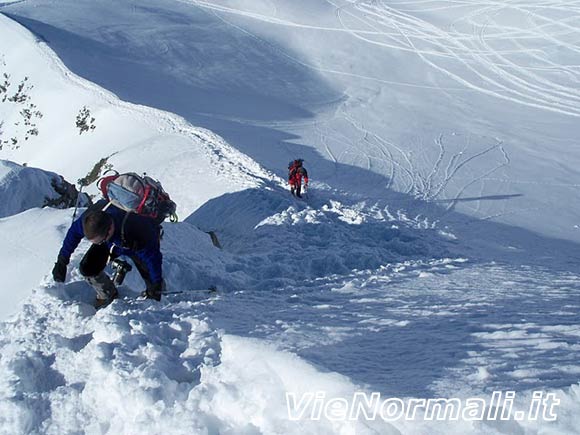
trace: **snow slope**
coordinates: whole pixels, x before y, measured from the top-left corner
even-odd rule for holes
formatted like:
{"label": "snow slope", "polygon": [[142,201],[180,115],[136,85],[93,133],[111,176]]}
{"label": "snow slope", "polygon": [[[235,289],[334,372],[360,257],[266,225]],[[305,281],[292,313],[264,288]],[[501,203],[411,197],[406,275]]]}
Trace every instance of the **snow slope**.
{"label": "snow slope", "polygon": [[[158,111],[121,102],[108,92],[75,76],[66,70],[58,58],[43,44],[38,44],[33,36],[21,27],[4,16],[0,16],[3,31],[2,46],[3,59],[13,77],[27,77],[35,86],[30,93],[34,103],[46,113],[38,123],[40,134],[15,151],[6,146],[1,155],[31,165],[40,164],[73,180],[86,176],[103,157],[117,171],[128,170],[142,172],[165,180],[164,185],[178,204],[178,214],[183,218],[208,199],[222,193],[255,186],[272,177],[252,161],[234,150],[211,132],[191,127],[179,117]],[[10,243],[5,244],[6,254],[12,256],[13,262],[3,264],[3,271],[11,277],[7,286],[2,288],[2,300],[14,299],[2,312],[9,312],[30,293],[32,286],[46,273],[54,259],[58,244],[52,237],[41,238],[34,232],[21,239],[10,235],[13,228],[25,222],[48,233],[52,230],[45,226],[38,214],[31,213],[27,218],[9,218],[1,222]],[[16,213],[32,206],[40,206],[28,178],[5,194],[14,196],[2,202],[6,214]],[[74,122],[78,110],[84,106],[90,106],[97,120],[97,129],[80,136]],[[9,273],[17,263],[16,270],[32,270],[24,280],[19,274]],[[61,240],[69,224],[64,219],[58,236]],[[203,189],[186,190],[183,186],[203,185]],[[93,183],[87,190],[95,195],[96,187]],[[26,253],[37,252],[33,258]],[[20,207],[11,206],[10,200]]]}
{"label": "snow slope", "polygon": [[[0,51],[14,76],[30,75],[34,99],[45,112],[38,136],[16,151],[2,150],[2,157],[43,167],[74,180],[86,175],[103,156],[117,169],[144,171],[160,179],[177,203],[182,223],[165,225],[164,268],[169,288],[192,292],[168,296],[159,304],[134,300],[142,284],[134,271],[121,291],[123,298],[96,314],[91,306],[92,294],[76,270],[87,243],[73,256],[66,284],[56,286],[47,276],[70,221],[70,211],[32,209],[1,219],[3,277],[10,276],[1,291],[16,313],[0,325],[0,433],[412,433],[578,433],[580,353],[578,315],[580,292],[575,224],[576,153],[568,147],[577,131],[575,97],[575,3],[513,2],[502,11],[497,4],[422,2],[182,2],[159,0],[135,3],[68,1],[51,3],[33,0],[4,5],[0,20]],[[413,398],[486,396],[496,389],[517,391],[516,411],[525,409],[534,390],[555,393],[560,401],[557,421],[371,421],[289,420],[284,394],[323,391],[330,397],[347,397],[355,391],[380,392],[387,397]],[[292,199],[283,185],[285,162],[299,154],[314,178],[307,202]],[[98,128],[79,136],[73,120],[81,107],[90,107]],[[203,231],[216,230],[224,249],[216,249]],[[217,295],[194,291],[217,283]]]}
{"label": "snow slope", "polygon": [[[7,36],[3,38],[2,49],[3,59],[7,69],[13,77],[27,77],[34,86],[30,93],[32,100],[45,114],[38,123],[39,135],[17,150],[6,148],[2,153],[6,158],[31,165],[41,164],[45,168],[60,173],[72,181],[84,177],[103,158],[116,169],[144,172],[159,178],[168,178],[166,189],[176,191],[179,214],[185,217],[206,200],[225,191],[236,190],[259,184],[258,176],[269,177],[255,163],[242,156],[210,132],[190,126],[179,117],[156,110],[137,106],[119,101],[114,95],[72,74],[44,44],[37,44],[34,36],[6,17],[2,16],[2,27]],[[80,135],[74,123],[79,110],[84,106],[89,107],[96,120],[96,130]],[[203,185],[204,189],[194,189],[185,196],[181,196],[181,185]],[[172,177],[163,176],[170,167],[172,172]],[[163,155],[158,152],[159,147],[163,147]],[[236,158],[227,158],[232,153]]]}
{"label": "snow slope", "polygon": [[580,40],[578,4],[560,1],[460,2],[316,0],[185,1],[153,0],[136,3],[65,1],[56,4],[30,0],[5,7],[3,11],[47,41],[72,71],[118,94],[122,99],[178,113],[193,124],[207,127],[266,167],[282,175],[285,162],[299,154],[316,170],[317,177],[338,186],[342,181],[351,191],[368,172],[380,175],[381,184],[423,199],[433,199],[480,219],[497,221],[559,239],[580,241],[577,228],[579,175],[578,132],[577,46]]}

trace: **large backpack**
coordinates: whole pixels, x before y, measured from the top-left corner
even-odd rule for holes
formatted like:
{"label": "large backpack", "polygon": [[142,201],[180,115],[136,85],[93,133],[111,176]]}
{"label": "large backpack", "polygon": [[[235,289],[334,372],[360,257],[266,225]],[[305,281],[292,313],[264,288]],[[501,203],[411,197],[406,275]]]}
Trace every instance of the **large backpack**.
{"label": "large backpack", "polygon": [[113,205],[123,210],[151,218],[160,223],[169,217],[172,222],[177,222],[176,205],[164,190],[160,182],[146,175],[140,176],[135,173],[129,173],[121,174],[115,173],[114,175],[104,176],[98,181],[97,185],[105,198]]}
{"label": "large backpack", "polygon": [[300,166],[300,165],[302,161],[301,159],[297,159],[289,162],[288,167],[289,172],[288,173],[288,181],[292,181],[296,175],[296,172]]}

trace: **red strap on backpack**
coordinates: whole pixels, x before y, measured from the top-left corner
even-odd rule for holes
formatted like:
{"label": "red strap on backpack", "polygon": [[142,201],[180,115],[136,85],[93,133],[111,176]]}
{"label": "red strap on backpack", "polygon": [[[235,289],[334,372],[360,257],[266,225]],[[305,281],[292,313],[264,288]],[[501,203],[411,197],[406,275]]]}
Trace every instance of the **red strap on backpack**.
{"label": "red strap on backpack", "polygon": [[136,210],[138,214],[141,214],[146,201],[147,201],[148,198],[151,191],[151,187],[150,185],[146,185],[143,195],[143,197],[139,205]]}
{"label": "red strap on backpack", "polygon": [[112,182],[117,178],[118,178],[119,174],[113,174],[115,175],[106,176],[99,179],[97,183],[97,186],[101,192],[104,198],[108,199],[107,191],[108,187],[108,185]]}

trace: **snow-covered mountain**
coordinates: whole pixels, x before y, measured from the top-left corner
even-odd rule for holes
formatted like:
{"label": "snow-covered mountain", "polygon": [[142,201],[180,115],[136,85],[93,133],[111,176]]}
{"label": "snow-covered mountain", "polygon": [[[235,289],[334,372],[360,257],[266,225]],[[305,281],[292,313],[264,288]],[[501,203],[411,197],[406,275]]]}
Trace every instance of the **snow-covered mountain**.
{"label": "snow-covered mountain", "polygon": [[[436,433],[577,433],[580,411],[578,228],[579,151],[574,147],[579,133],[578,55],[580,10],[578,2],[499,2],[270,0],[95,2],[26,0],[0,3],[0,101],[0,160],[0,278],[0,434],[371,433],[431,434]],[[160,180],[177,204],[180,223],[164,223],[164,273],[170,292],[160,303],[135,299],[143,284],[135,271],[129,274],[118,301],[95,313],[92,291],[77,271],[88,242],[83,242],[72,258],[65,284],[55,284],[49,274],[74,211],[43,207],[54,192],[53,179],[88,180],[87,193],[97,196],[96,178],[109,168],[146,173]],[[314,418],[308,413],[293,421],[287,395],[317,394],[322,401],[375,392],[405,401],[435,398],[486,398],[496,391],[517,393],[510,419],[430,421],[421,410],[415,419]],[[285,183],[287,161],[303,157],[312,183],[304,202],[291,197]],[[522,418],[539,392],[558,398],[557,420]],[[210,230],[218,236],[221,248],[212,245]],[[218,293],[202,291],[215,284]]]}

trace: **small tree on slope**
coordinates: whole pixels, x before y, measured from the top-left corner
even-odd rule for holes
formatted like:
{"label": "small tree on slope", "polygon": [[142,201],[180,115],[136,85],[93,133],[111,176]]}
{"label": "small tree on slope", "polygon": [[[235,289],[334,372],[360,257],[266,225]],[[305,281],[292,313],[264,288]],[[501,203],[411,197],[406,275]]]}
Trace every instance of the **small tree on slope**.
{"label": "small tree on slope", "polygon": [[[13,149],[18,149],[23,141],[27,141],[30,137],[39,135],[39,131],[36,123],[43,115],[31,100],[30,92],[33,88],[33,85],[29,83],[29,78],[25,77],[19,81],[15,82],[10,74],[6,70],[6,64],[0,60],[0,66],[4,71],[0,72],[0,151],[5,147]],[[6,120],[11,117],[14,112],[19,113],[15,120],[8,123]]]}

